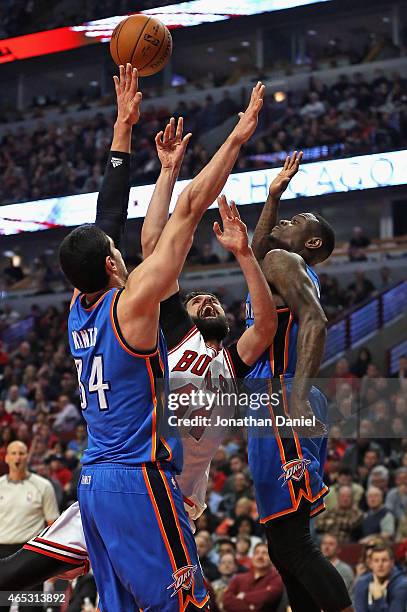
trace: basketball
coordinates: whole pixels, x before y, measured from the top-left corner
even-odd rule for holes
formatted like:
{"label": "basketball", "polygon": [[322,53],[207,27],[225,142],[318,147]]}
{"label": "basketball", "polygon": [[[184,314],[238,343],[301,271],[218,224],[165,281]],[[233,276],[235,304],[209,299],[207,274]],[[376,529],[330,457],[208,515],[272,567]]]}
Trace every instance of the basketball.
{"label": "basketball", "polygon": [[119,23],[113,31],[110,43],[110,51],[114,62],[118,65],[124,65],[128,62],[137,69],[140,76],[150,76],[162,70],[168,62],[172,52],[172,37],[166,26],[160,20],[141,14],[129,16]]}

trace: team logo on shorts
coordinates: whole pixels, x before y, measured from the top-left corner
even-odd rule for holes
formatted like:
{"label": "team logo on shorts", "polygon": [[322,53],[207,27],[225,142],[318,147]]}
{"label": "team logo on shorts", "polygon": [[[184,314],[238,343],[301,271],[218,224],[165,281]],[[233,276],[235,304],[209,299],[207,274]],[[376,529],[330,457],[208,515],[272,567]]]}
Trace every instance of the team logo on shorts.
{"label": "team logo on shorts", "polygon": [[170,584],[167,588],[167,590],[173,588],[174,590],[170,597],[175,596],[181,589],[188,590],[192,587],[194,573],[197,571],[197,565],[188,565],[176,570],[172,575],[174,582]]}
{"label": "team logo on shorts", "polygon": [[300,481],[303,477],[308,465],[312,462],[308,459],[295,459],[286,463],[281,466],[283,473],[279,476],[278,480],[283,479],[282,487],[290,480]]}

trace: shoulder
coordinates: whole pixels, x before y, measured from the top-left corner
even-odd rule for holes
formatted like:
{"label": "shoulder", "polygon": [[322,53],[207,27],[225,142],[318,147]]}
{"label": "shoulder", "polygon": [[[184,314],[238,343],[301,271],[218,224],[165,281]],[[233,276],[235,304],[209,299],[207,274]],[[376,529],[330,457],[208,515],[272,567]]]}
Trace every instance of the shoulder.
{"label": "shoulder", "polygon": [[292,265],[299,265],[305,268],[305,262],[303,258],[299,254],[287,251],[283,249],[273,249],[267,253],[264,259],[264,262],[268,261],[271,262],[281,262],[288,263]]}
{"label": "shoulder", "polygon": [[46,479],[43,477],[33,473],[30,473],[29,482],[33,485],[40,489],[44,492],[48,490],[53,490],[52,484]]}
{"label": "shoulder", "polygon": [[354,587],[354,591],[357,592],[361,592],[368,588],[369,583],[373,580],[373,577],[371,572],[368,573],[357,578]]}

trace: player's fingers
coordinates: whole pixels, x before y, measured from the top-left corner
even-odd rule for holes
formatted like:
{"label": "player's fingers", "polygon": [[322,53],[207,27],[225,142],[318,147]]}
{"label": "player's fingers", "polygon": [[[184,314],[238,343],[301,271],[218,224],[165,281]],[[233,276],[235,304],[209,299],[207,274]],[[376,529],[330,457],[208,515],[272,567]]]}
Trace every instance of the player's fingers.
{"label": "player's fingers", "polygon": [[170,131],[169,136],[170,140],[173,140],[175,136],[175,118],[173,117],[172,116],[169,123],[170,125]]}
{"label": "player's fingers", "polygon": [[186,134],[182,140],[182,144],[184,145],[184,148],[186,148],[192,136],[192,133],[188,133],[187,136]]}
{"label": "player's fingers", "polygon": [[155,142],[157,146],[163,145],[162,140],[163,131],[161,130],[160,132],[156,134],[155,138]]}
{"label": "player's fingers", "polygon": [[217,201],[219,209],[220,214],[222,218],[223,219],[227,218],[228,214],[228,208],[226,198],[222,193],[217,199]]}
{"label": "player's fingers", "polygon": [[242,118],[244,116],[244,112],[239,112],[238,114],[239,118]]}
{"label": "player's fingers", "polygon": [[165,128],[163,138],[163,142],[167,144],[170,138],[171,125],[172,124],[168,123]]}
{"label": "player's fingers", "polygon": [[221,238],[223,234],[221,230],[220,226],[218,222],[214,222],[213,226],[213,230],[215,234],[218,238]]}
{"label": "player's fingers", "polygon": [[298,166],[301,162],[304,154],[303,151],[300,151],[298,154],[297,160],[298,164]]}
{"label": "player's fingers", "polygon": [[120,90],[119,78],[115,75],[113,77],[115,89],[117,95],[119,94]]}
{"label": "player's fingers", "polygon": [[119,68],[120,84],[121,88],[123,88],[125,81],[125,70],[123,65],[120,65]]}
{"label": "player's fingers", "polygon": [[136,93],[138,88],[138,73],[136,68],[133,68],[131,74],[130,91],[130,93],[133,97]]}
{"label": "player's fingers", "polygon": [[126,81],[125,86],[126,84],[126,91],[128,91],[130,90],[132,74],[132,67],[130,63],[127,63],[126,66],[126,72],[125,77]]}
{"label": "player's fingers", "polygon": [[182,140],[183,126],[183,118],[181,115],[178,119],[176,131],[176,137],[177,141],[181,141]]}
{"label": "player's fingers", "polygon": [[287,170],[289,168],[290,162],[290,157],[291,156],[287,155],[283,168],[283,170]]}
{"label": "player's fingers", "polygon": [[230,207],[233,214],[235,218],[239,219],[240,221],[240,215],[235,202],[233,201],[230,202]]}
{"label": "player's fingers", "polygon": [[295,150],[292,155],[291,160],[290,166],[291,168],[295,167],[297,160],[297,151]]}
{"label": "player's fingers", "polygon": [[132,107],[139,106],[142,100],[142,94],[141,92],[137,92],[131,103],[131,105]]}

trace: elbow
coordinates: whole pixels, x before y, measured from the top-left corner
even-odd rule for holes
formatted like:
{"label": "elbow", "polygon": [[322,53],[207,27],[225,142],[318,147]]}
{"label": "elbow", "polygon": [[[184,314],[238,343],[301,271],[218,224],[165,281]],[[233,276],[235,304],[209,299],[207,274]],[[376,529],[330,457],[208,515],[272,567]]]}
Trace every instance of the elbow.
{"label": "elbow", "polygon": [[311,312],[306,315],[303,320],[304,324],[315,332],[322,335],[326,335],[328,321],[324,313],[321,309],[321,312]]}

